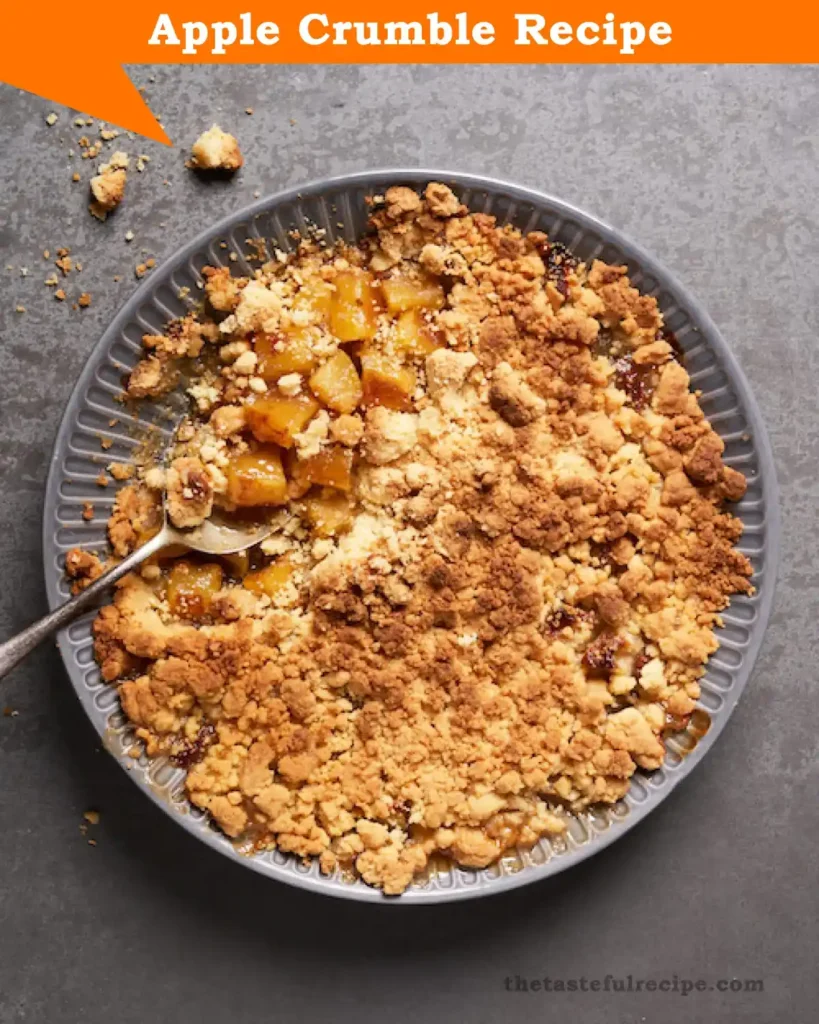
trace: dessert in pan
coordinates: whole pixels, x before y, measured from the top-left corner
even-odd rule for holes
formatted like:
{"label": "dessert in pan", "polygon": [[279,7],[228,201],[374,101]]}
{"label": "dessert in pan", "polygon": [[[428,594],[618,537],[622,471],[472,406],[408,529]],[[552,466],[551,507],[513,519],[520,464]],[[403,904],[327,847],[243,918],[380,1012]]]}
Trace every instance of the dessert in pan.
{"label": "dessert in pan", "polygon": [[[114,559],[126,555],[160,528],[163,502],[174,525],[192,528],[214,514],[268,519],[274,532],[250,552],[215,559],[168,548],[123,581],[94,624],[97,657],[149,757],[165,756],[186,770],[186,794],[232,839],[352,872],[387,893],[401,893],[437,854],[466,867],[486,867],[511,850],[564,831],[570,814],[624,797],[634,771],[660,767],[668,734],[685,726],[695,707],[705,663],[717,647],[714,628],[733,593],[751,593],[749,560],[735,547],[743,526],[726,504],[743,497],[746,479],[722,461],[723,443],[705,418],[655,299],[632,288],[624,267],[580,262],[540,232],[526,234],[466,208],[443,184],[430,183],[422,194],[398,185],[371,199],[371,230],[355,245],[325,245],[318,233],[244,278],[207,267],[204,308],[143,339],[145,354],[126,382],[131,399],[152,399],[185,387],[192,407],[162,460],[146,460],[118,494],[108,531]],[[77,551],[66,562],[80,583],[102,571],[95,558]]]}

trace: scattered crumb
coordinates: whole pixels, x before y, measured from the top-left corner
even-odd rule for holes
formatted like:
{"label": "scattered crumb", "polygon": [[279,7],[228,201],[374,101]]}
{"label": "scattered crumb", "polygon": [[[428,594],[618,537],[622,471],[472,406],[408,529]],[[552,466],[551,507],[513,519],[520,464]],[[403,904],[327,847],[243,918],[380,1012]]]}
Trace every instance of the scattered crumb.
{"label": "scattered crumb", "polygon": [[16,710],[9,706],[5,706],[3,710],[4,717],[18,717],[20,712]]}
{"label": "scattered crumb", "polygon": [[15,308],[15,312],[20,313],[25,313],[26,309],[22,304],[18,304]]}
{"label": "scattered crumb", "polygon": [[51,254],[49,249],[44,249],[42,253],[43,259],[47,260],[50,259]]}
{"label": "scattered crumb", "polygon": [[79,173],[78,172],[74,172],[72,176],[72,181],[76,183],[81,181],[81,177]]}
{"label": "scattered crumb", "polygon": [[135,273],[137,278],[142,278],[145,274],[156,266],[156,259],[152,257],[139,264],[135,268]]}
{"label": "scattered crumb", "polygon": [[192,158],[189,165],[193,168],[203,170],[222,170],[233,173],[243,165],[243,158],[237,141],[235,137],[223,131],[219,126],[214,124],[211,128],[200,136],[192,147]]}
{"label": "scattered crumb", "polygon": [[94,508],[91,502],[86,502],[83,504],[82,519],[88,522],[94,518]]}
{"label": "scattered crumb", "polygon": [[246,109],[245,107],[245,112],[247,115],[251,115],[255,112],[254,111],[252,107],[248,107]]}
{"label": "scattered crumb", "polygon": [[129,165],[129,159],[126,153],[117,150],[111,157],[109,162],[99,168],[99,173],[91,179],[90,186],[93,200],[89,207],[90,212],[98,219],[105,220],[107,216],[123,199],[127,177],[127,169]]}
{"label": "scattered crumb", "polygon": [[124,238],[126,242],[130,242],[135,238],[133,230],[128,230],[125,234]]}
{"label": "scattered crumb", "polygon": [[52,126],[57,123],[58,119],[58,115],[52,112],[46,116],[45,121],[48,126]]}
{"label": "scattered crumb", "polygon": [[67,298],[64,289],[60,288],[55,291],[54,296],[56,300],[63,301]]}
{"label": "scattered crumb", "polygon": [[88,308],[91,304],[92,298],[91,294],[87,292],[82,292],[78,299],[78,306],[81,308]]}
{"label": "scattered crumb", "polygon": [[93,825],[99,824],[100,819],[100,815],[99,811],[93,809],[89,809],[84,812],[83,816],[86,821]]}
{"label": "scattered crumb", "polygon": [[100,487],[105,489],[108,485],[109,481],[104,471],[101,471],[99,475],[95,479],[95,483]]}
{"label": "scattered crumb", "polygon": [[113,439],[106,437],[101,437],[100,440],[101,448],[104,450],[108,450],[112,447],[113,443]]}

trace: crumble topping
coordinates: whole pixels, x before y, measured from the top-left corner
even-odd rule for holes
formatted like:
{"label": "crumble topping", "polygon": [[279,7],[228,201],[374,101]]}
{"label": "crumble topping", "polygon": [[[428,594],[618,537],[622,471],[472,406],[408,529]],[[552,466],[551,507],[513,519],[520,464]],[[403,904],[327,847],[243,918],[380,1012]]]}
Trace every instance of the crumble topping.
{"label": "crumble topping", "polygon": [[[705,662],[717,646],[713,628],[733,592],[750,592],[751,565],[735,547],[742,524],[722,506],[744,494],[744,476],[722,463],[723,445],[703,415],[655,301],[631,286],[624,267],[582,264],[540,232],[527,235],[467,210],[446,186],[432,182],[422,196],[401,186],[372,201],[372,232],[357,246],[326,248],[311,240],[245,279],[219,267],[204,270],[209,310],[144,339],[145,355],[126,383],[132,398],[160,396],[177,385],[183,363],[193,367],[192,412],[179,430],[167,471],[149,464],[118,493],[108,531],[114,555],[122,557],[160,528],[160,489],[166,487],[170,519],[181,527],[200,522],[214,509],[265,509],[274,533],[251,553],[217,559],[168,550],[122,581],[94,624],[97,657],[149,757],[164,755],[186,769],[187,795],[231,837],[352,871],[387,893],[401,893],[437,853],[474,869],[566,828],[567,814],[624,797],[635,769],[654,770],[664,761],[666,732],[685,725],[695,706]],[[69,574],[89,578],[97,568],[78,551],[66,560]]]}

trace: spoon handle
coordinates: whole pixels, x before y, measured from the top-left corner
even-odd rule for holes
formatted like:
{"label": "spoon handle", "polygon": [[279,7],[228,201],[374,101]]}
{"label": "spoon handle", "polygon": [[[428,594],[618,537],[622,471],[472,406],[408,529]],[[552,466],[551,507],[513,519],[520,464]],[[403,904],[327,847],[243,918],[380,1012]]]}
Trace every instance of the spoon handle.
{"label": "spoon handle", "polygon": [[164,527],[160,532],[66,602],[0,646],[0,679],[10,672],[15,665],[51,634],[66,626],[85,611],[96,604],[97,600],[110,586],[168,543],[168,530]]}

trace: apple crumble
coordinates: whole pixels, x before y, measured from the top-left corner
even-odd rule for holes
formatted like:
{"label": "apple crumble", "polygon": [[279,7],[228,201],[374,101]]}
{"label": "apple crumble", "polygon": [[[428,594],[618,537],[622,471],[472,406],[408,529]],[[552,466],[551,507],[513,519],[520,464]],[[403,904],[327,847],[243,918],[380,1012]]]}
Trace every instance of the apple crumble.
{"label": "apple crumble", "polygon": [[[623,798],[634,772],[661,766],[667,733],[685,727],[699,694],[698,680],[717,643],[713,629],[733,593],[750,592],[751,565],[735,547],[742,525],[723,505],[742,498],[746,479],[722,461],[723,443],[706,420],[655,299],[633,288],[624,267],[581,262],[541,233],[524,234],[463,206],[448,187],[432,182],[422,195],[399,186],[371,199],[371,231],[356,247],[306,240],[244,279],[218,267],[205,268],[207,307],[144,339],[145,354],[126,382],[128,395],[141,400],[186,386],[192,407],[164,464],[144,465],[120,491],[108,527],[113,554],[121,558],[159,529],[163,489],[170,519],[181,528],[198,524],[215,510],[269,516],[275,532],[253,551],[219,559],[169,549],[124,580],[95,622],[96,655],[149,757],[165,756],[186,770],[186,793],[230,838],[318,861],[323,872],[346,869],[387,893],[401,893],[437,854],[474,869],[565,829],[568,814]],[[90,578],[99,567],[75,553],[68,569]]]}

